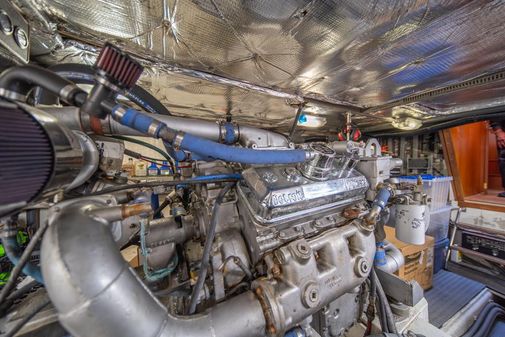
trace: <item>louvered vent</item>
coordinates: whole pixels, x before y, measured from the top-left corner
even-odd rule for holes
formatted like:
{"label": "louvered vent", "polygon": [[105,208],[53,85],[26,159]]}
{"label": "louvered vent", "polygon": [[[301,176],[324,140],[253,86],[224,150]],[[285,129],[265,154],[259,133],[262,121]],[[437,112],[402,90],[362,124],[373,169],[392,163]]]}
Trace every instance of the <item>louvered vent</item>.
{"label": "louvered vent", "polygon": [[35,120],[26,112],[12,108],[1,108],[0,115],[0,205],[4,205],[12,203],[31,200],[40,193],[51,176],[53,168],[53,152],[51,143],[45,132],[36,120]]}

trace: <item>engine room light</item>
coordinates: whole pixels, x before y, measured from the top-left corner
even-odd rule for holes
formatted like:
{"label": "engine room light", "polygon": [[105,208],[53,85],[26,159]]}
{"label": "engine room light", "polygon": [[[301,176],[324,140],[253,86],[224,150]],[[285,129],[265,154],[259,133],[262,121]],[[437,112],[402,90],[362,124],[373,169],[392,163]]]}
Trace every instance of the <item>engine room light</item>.
{"label": "engine room light", "polygon": [[400,117],[393,120],[392,125],[394,127],[403,130],[414,130],[419,129],[422,125],[422,121],[418,119],[410,117]]}
{"label": "engine room light", "polygon": [[327,122],[325,117],[318,116],[305,114],[301,114],[298,120],[298,125],[303,127],[316,128],[324,126]]}

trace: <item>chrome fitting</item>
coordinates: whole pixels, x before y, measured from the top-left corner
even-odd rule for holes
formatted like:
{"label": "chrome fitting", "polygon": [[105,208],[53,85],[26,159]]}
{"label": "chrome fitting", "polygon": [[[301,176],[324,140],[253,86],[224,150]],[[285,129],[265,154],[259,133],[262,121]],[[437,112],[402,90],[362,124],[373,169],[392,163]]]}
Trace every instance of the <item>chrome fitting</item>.
{"label": "chrome fitting", "polygon": [[173,144],[172,145],[175,150],[179,150],[181,145],[184,138],[184,133],[182,132],[178,132],[174,138]]}
{"label": "chrome fitting", "polygon": [[4,88],[0,88],[0,96],[5,98],[9,100],[11,100],[25,102],[27,98],[26,96],[10,90],[8,90]]}

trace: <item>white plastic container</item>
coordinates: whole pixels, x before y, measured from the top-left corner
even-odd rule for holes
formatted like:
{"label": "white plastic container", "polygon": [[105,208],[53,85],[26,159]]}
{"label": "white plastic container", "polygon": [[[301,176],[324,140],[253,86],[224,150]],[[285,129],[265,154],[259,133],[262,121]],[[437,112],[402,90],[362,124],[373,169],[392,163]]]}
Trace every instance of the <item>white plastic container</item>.
{"label": "white plastic container", "polygon": [[448,237],[449,224],[450,220],[452,206],[446,206],[432,211],[430,211],[430,217],[429,224],[427,229],[426,234],[427,235],[434,237],[435,241],[436,242],[440,241]]}

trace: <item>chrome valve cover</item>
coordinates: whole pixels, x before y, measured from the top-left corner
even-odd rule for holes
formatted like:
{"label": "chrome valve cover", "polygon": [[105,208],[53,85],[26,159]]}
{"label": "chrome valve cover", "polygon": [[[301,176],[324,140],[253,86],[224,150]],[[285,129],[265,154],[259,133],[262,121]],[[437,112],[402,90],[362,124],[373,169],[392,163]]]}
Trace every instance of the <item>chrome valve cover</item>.
{"label": "chrome valve cover", "polygon": [[329,180],[323,181],[314,180],[303,176],[294,166],[276,166],[272,167],[252,167],[242,172],[243,180],[237,187],[238,195],[238,205],[242,219],[241,226],[252,255],[252,260],[257,261],[265,253],[297,238],[312,236],[344,223],[346,219],[342,216],[342,210],[348,206],[360,203],[364,198],[369,185],[365,176],[354,170],[338,178],[339,173],[337,169],[331,171]]}

